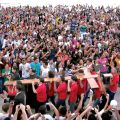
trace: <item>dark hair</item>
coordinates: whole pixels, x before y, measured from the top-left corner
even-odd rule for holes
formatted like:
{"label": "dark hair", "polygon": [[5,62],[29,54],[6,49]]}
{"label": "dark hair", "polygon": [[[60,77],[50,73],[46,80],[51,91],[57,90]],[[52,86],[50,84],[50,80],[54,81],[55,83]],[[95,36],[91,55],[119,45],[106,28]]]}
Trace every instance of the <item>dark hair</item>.
{"label": "dark hair", "polygon": [[24,91],[24,87],[21,81],[17,81],[16,88],[20,91]]}
{"label": "dark hair", "polygon": [[59,110],[60,115],[64,117],[66,116],[67,110],[65,106],[62,106]]}
{"label": "dark hair", "polygon": [[40,82],[44,83],[44,78],[40,78],[42,77],[39,78]]}
{"label": "dark hair", "polygon": [[54,72],[50,71],[48,73],[48,77],[50,78],[54,78]]}
{"label": "dark hair", "polygon": [[8,103],[4,103],[2,106],[2,110],[6,113],[7,113],[9,109],[9,105],[11,104]]}
{"label": "dark hair", "polygon": [[103,120],[110,120],[112,115],[113,114],[109,111],[108,111],[106,112],[105,112],[101,115],[102,119]]}
{"label": "dark hair", "polygon": [[80,68],[79,73],[83,73],[85,72],[81,69]]}
{"label": "dark hair", "polygon": [[61,80],[61,81],[65,81],[65,77],[64,76],[60,76]]}
{"label": "dark hair", "polygon": [[90,58],[88,58],[87,61],[92,62],[92,59]]}
{"label": "dark hair", "polygon": [[42,114],[46,114],[46,107],[47,106],[44,105],[40,106],[38,112],[40,112]]}
{"label": "dark hair", "polygon": [[71,69],[72,65],[70,64],[68,64],[67,67],[69,69]]}
{"label": "dark hair", "polygon": [[94,114],[90,114],[88,118],[88,120],[97,120],[97,119]]}
{"label": "dark hair", "polygon": [[3,119],[5,120],[12,120],[8,117],[7,117],[5,118]]}
{"label": "dark hair", "polygon": [[77,79],[78,81],[77,76],[73,75],[75,76],[73,76],[70,78],[74,81],[77,81]]}

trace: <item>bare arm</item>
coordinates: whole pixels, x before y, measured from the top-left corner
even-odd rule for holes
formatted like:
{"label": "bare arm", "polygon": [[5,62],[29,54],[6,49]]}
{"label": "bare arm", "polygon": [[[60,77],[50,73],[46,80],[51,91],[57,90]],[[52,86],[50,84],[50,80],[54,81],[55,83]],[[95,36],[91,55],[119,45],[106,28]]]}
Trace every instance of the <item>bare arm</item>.
{"label": "bare arm", "polygon": [[99,110],[95,108],[95,111],[98,118],[98,120],[102,120],[101,116],[98,111]]}
{"label": "bare arm", "polygon": [[20,109],[20,106],[18,105],[17,104],[15,113],[13,119],[13,120],[17,120],[18,113]]}
{"label": "bare arm", "polygon": [[59,112],[55,106],[50,102],[48,103],[51,109],[54,110],[55,116],[56,114],[56,119],[59,120]]}
{"label": "bare arm", "polygon": [[81,94],[81,99],[78,105],[76,112],[80,112],[79,111],[82,107],[83,102],[84,94]]}
{"label": "bare arm", "polygon": [[32,83],[32,88],[34,93],[38,93],[37,92],[35,88],[34,83]]}
{"label": "bare arm", "polygon": [[115,109],[115,113],[117,118],[117,120],[120,120],[120,115],[117,109]]}
{"label": "bare arm", "polygon": [[85,114],[87,114],[88,111],[91,110],[92,106],[90,106],[80,114],[81,119]]}
{"label": "bare arm", "polygon": [[28,118],[25,110],[25,106],[21,104],[20,103],[20,108],[22,112],[22,120],[28,120]]}

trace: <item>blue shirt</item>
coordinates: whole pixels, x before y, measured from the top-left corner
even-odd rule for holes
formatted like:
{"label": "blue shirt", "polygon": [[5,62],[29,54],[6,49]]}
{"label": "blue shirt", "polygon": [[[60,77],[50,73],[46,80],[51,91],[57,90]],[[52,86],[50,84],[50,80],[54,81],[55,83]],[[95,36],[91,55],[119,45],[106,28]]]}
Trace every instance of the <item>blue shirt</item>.
{"label": "blue shirt", "polygon": [[40,77],[41,64],[39,62],[37,63],[32,62],[30,65],[32,69],[34,69],[36,72],[36,76],[39,77]]}

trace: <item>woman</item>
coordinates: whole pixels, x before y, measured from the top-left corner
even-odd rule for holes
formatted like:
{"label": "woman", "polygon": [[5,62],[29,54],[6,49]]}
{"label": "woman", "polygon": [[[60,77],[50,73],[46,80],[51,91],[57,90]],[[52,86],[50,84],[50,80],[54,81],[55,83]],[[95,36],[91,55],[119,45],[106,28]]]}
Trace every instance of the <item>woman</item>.
{"label": "woman", "polygon": [[5,67],[6,68],[2,70],[2,76],[4,76],[5,82],[9,80],[10,80],[11,76],[11,70],[8,64],[6,64]]}

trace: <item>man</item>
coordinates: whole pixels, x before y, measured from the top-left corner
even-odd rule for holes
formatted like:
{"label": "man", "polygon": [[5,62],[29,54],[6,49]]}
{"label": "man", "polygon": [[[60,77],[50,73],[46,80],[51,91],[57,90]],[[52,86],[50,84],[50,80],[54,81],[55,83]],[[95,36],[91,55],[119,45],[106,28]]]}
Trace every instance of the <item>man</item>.
{"label": "man", "polygon": [[65,81],[65,78],[62,76],[61,76],[58,87],[57,86],[58,99],[56,106],[59,108],[60,104],[62,106],[65,106],[65,101],[67,97],[67,85]]}
{"label": "man", "polygon": [[48,73],[50,70],[48,64],[48,62],[47,61],[43,62],[43,65],[41,67],[41,76],[44,78],[48,77]]}
{"label": "man", "polygon": [[109,97],[110,95],[109,102],[114,99],[115,94],[117,91],[118,84],[119,80],[119,74],[118,74],[116,69],[114,68],[112,68],[111,72],[113,77],[110,79],[109,92],[108,90]]}
{"label": "man", "polygon": [[76,76],[72,76],[71,79],[73,81],[69,82],[71,81],[68,81],[68,92],[70,92],[69,100],[70,104],[70,111],[73,112],[74,112],[76,104],[78,92],[78,87],[77,80],[78,80]]}
{"label": "man", "polygon": [[35,61],[30,64],[31,68],[35,70],[35,73],[37,77],[40,77],[41,67],[41,65],[39,61],[38,62],[38,58],[35,57],[34,60]]}
{"label": "man", "polygon": [[19,68],[22,72],[22,78],[25,79],[29,78],[30,74],[29,76],[29,71],[31,67],[29,63],[27,63],[25,59],[23,59],[21,65],[20,63]]}
{"label": "man", "polygon": [[35,111],[38,112],[40,106],[45,104],[47,100],[47,90],[45,82],[44,84],[44,79],[42,78],[40,78],[40,81],[38,86],[36,90],[33,82],[32,85],[33,92],[37,95],[37,99]]}
{"label": "man", "polygon": [[26,96],[24,90],[23,84],[19,81],[17,81],[16,87],[16,91],[17,93],[14,99],[14,103],[13,114],[15,111],[15,109],[17,105],[21,104],[25,105],[26,103]]}

